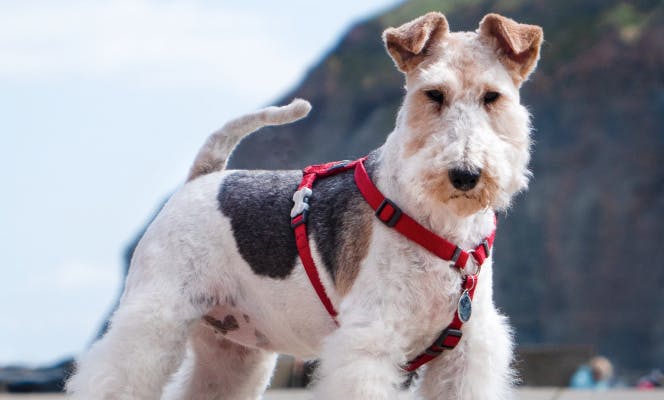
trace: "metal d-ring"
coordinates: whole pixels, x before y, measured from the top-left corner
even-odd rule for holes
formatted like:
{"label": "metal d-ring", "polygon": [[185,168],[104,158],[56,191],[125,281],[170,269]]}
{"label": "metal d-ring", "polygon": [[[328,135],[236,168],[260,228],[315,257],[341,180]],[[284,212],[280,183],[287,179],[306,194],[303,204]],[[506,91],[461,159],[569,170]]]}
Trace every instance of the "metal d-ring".
{"label": "metal d-ring", "polygon": [[[467,263],[471,262],[476,266],[476,270],[472,274],[468,272],[468,275],[478,275],[480,272],[481,268],[481,264],[477,261],[473,255],[475,252],[475,250],[470,250],[466,253],[468,253],[468,259]],[[466,263],[466,268],[463,268],[467,270],[467,265]]]}
{"label": "metal d-ring", "polygon": [[472,277],[472,286],[469,288],[465,288],[464,291],[467,291],[472,292],[472,290],[476,287],[477,283],[477,274],[473,275],[467,275],[471,277]]}

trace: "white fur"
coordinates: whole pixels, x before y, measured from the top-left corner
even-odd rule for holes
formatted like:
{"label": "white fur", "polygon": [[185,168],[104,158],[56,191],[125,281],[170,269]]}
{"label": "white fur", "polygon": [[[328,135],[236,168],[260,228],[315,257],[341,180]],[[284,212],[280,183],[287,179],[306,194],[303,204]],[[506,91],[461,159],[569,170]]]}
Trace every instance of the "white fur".
{"label": "white fur", "polygon": [[[473,303],[473,316],[464,327],[460,345],[418,370],[421,377],[410,391],[399,390],[405,376],[399,366],[422,352],[451,320],[460,295],[462,272],[374,219],[369,252],[350,291],[343,297],[336,291],[312,240],[311,248],[324,285],[339,314],[339,329],[322,307],[299,262],[287,279],[272,279],[254,274],[237,250],[229,219],[217,210],[217,191],[228,172],[222,171],[201,176],[187,183],[172,197],[144,235],[135,253],[119,310],[113,316],[109,332],[79,360],[76,374],[68,381],[67,390],[76,399],[159,399],[233,399],[259,399],[270,377],[276,353],[285,353],[304,358],[321,357],[315,392],[316,399],[393,399],[399,397],[476,400],[512,398],[512,341],[509,325],[493,304],[491,258],[484,263]],[[506,208],[513,196],[527,185],[530,141],[528,112],[519,104],[518,89],[492,51],[478,41],[476,34],[457,34],[440,49],[442,53],[407,76],[408,91],[395,128],[380,151],[380,165],[374,180],[379,189],[420,223],[463,248],[472,249],[493,230],[493,211]],[[421,177],[435,170],[442,176],[456,166],[477,168],[490,175],[497,184],[490,197],[492,203],[479,206],[464,198],[436,199]],[[476,86],[467,87],[454,55],[470,51],[484,71],[473,80],[478,88],[489,84],[501,91],[503,107],[497,116],[478,105]],[[266,122],[265,115],[242,118],[239,131],[228,127],[208,141],[203,152],[225,160],[234,147],[225,145]],[[452,97],[450,106],[436,114],[433,108],[417,109],[412,105],[426,88],[445,85]],[[219,336],[200,321],[202,316],[209,313],[246,315],[240,329]],[[414,134],[407,122],[411,112],[419,112],[431,128],[423,147],[411,155],[404,150]],[[306,106],[298,112],[277,121],[290,121],[309,112]],[[468,215],[456,211],[469,204],[477,209]],[[482,181],[470,194],[482,189]]]}

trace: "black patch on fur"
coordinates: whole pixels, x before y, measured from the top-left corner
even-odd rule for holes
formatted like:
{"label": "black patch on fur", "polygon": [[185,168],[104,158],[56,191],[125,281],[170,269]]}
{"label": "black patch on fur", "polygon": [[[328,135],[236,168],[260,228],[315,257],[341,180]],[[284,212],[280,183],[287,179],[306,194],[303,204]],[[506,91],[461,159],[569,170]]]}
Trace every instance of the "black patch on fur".
{"label": "black patch on fur", "polygon": [[257,338],[256,345],[258,347],[262,347],[267,346],[271,343],[270,342],[267,336],[260,331],[256,329],[255,330],[255,334],[256,340]]}
{"label": "black patch on fur", "polygon": [[404,373],[404,377],[399,388],[402,390],[407,390],[412,386],[417,383],[419,379],[419,375],[416,371],[412,371],[405,374]]}
{"label": "black patch on fur", "polygon": [[303,175],[298,171],[237,171],[229,175],[223,182],[218,197],[220,209],[224,215],[230,218],[233,234],[241,255],[256,274],[268,276],[272,278],[283,279],[289,276],[295,264],[298,255],[293,232],[290,226],[290,211],[293,205],[292,198]]}
{"label": "black patch on fur", "polygon": [[[230,219],[234,237],[242,256],[256,274],[282,279],[288,277],[293,270],[298,254],[293,231],[290,225],[290,211],[293,205],[292,197],[302,178],[302,171],[238,171],[232,173],[223,181],[218,197],[221,212]],[[333,278],[339,267],[340,258],[338,252],[343,236],[341,231],[344,221],[366,211],[366,202],[354,183],[353,170],[349,170],[330,177],[320,179],[316,181],[310,201],[310,209],[307,229],[310,236],[315,239],[317,248],[329,273]],[[371,177],[376,165],[374,154],[364,163]],[[351,232],[350,237],[357,237]]]}
{"label": "black patch on fur", "polygon": [[203,317],[205,321],[213,327],[218,331],[225,335],[229,332],[239,329],[239,325],[236,319],[233,315],[228,315],[221,321],[213,317],[207,315]]}

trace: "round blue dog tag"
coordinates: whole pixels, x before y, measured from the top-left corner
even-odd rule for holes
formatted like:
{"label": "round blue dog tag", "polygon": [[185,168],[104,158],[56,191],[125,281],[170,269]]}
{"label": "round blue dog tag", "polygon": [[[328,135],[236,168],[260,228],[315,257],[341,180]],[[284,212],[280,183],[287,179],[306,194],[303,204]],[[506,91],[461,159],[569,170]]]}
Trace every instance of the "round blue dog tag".
{"label": "round blue dog tag", "polygon": [[470,319],[472,312],[472,301],[469,294],[468,290],[464,290],[459,300],[458,305],[458,310],[457,310],[459,318],[464,324]]}

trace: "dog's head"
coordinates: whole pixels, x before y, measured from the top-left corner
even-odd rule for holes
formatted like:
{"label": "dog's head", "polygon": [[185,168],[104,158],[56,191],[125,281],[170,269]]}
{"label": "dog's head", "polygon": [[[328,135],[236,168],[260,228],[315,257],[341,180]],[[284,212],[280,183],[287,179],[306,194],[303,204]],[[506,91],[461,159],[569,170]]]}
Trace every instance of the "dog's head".
{"label": "dog's head", "polygon": [[383,35],[386,47],[398,69],[405,74],[407,92],[397,123],[397,129],[390,140],[396,141],[402,170],[399,179],[422,186],[417,190],[424,195],[448,206],[458,215],[469,215],[486,208],[501,210],[508,206],[514,194],[526,188],[529,176],[528,165],[531,144],[529,114],[520,103],[519,88],[536,66],[543,37],[542,29],[537,26],[520,24],[510,19],[494,14],[485,15],[476,32],[450,32],[446,18],[441,13],[429,13],[397,28],[388,28]]}

